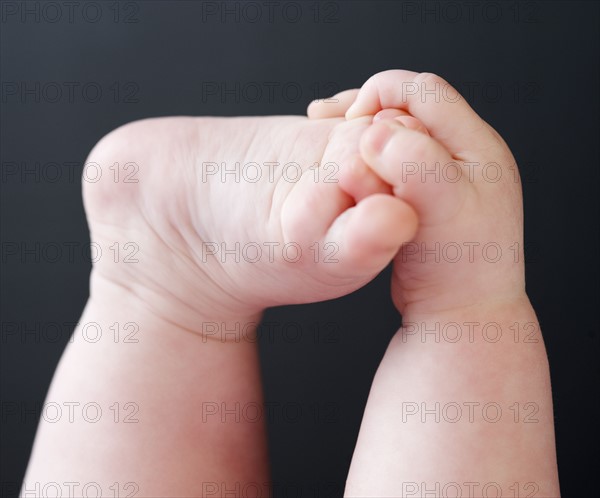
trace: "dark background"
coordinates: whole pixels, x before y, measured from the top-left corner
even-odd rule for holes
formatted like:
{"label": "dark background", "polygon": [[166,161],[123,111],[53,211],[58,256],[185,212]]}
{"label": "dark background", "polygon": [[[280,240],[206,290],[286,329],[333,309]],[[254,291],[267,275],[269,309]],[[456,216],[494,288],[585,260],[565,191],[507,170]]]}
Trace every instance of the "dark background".
{"label": "dark background", "polygon": [[[87,153],[99,138],[122,123],[151,116],[303,114],[309,100],[362,84],[372,74],[392,67],[439,73],[458,87],[477,111],[501,133],[511,147],[522,170],[525,197],[528,291],[540,318],[551,363],[560,476],[564,496],[589,496],[598,489],[592,478],[598,470],[598,199],[598,44],[599,8],[596,2],[535,1],[409,2],[405,1],[277,2],[271,14],[263,2],[227,2],[226,7],[220,2],[147,0],[131,2],[80,2],[71,15],[65,2],[2,2],[1,42],[2,280],[1,394],[2,400],[1,477],[3,496],[22,479],[37,424],[36,408],[42,402],[58,360],[86,300],[90,265],[85,256],[89,240],[80,192],[80,176]],[[372,378],[389,339],[400,322],[388,298],[388,271],[352,296],[331,302],[269,310],[266,320],[275,321],[281,333],[263,334],[261,344],[266,396],[273,409],[269,427],[273,477],[292,497],[296,486],[304,491],[302,496],[340,496]],[[216,84],[234,92],[208,94]]]}

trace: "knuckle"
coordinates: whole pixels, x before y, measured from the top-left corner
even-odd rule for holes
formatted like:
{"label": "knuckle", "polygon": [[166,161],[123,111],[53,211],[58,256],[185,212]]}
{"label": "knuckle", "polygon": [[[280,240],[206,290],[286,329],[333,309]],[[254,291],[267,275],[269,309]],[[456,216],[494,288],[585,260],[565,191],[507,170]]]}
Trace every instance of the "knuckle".
{"label": "knuckle", "polygon": [[416,83],[421,83],[433,85],[450,86],[450,85],[445,79],[438,75],[434,73],[430,72],[424,72],[418,74],[415,79]]}
{"label": "knuckle", "polygon": [[[388,92],[392,90],[396,84],[398,82],[403,80],[403,70],[386,70],[375,74],[368,78],[360,91],[364,93],[365,91],[374,92],[379,94]],[[381,94],[380,99],[381,101]]]}
{"label": "knuckle", "polygon": [[464,99],[458,90],[445,79],[437,74],[429,72],[422,73],[419,73],[415,78],[415,83],[420,87],[425,88],[428,90],[435,90],[445,100],[451,103],[453,103],[465,100]]}

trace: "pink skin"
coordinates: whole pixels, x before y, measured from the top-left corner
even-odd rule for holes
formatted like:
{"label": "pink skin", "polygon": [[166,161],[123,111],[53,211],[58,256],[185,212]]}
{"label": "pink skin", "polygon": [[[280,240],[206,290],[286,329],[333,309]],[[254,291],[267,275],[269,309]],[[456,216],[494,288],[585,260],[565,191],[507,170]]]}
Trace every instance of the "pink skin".
{"label": "pink skin", "polygon": [[[469,264],[420,263],[419,253],[407,252],[405,243],[522,241],[519,182],[434,182],[401,176],[407,163],[439,163],[495,160],[504,168],[515,160],[501,138],[463,102],[435,104],[402,98],[402,84],[444,84],[438,77],[405,72],[376,74],[362,89],[343,92],[334,103],[311,104],[308,118],[165,118],[132,123],[106,136],[89,156],[102,167],[133,162],[139,166],[138,183],[116,182],[107,174],[97,183],[84,183],[84,198],[92,240],[103,248],[135,242],[139,247],[138,263],[129,265],[106,256],[94,264],[89,302],[56,373],[46,401],[61,403],[98,403],[107,415],[93,425],[79,417],[72,423],[41,422],[23,489],[52,482],[100,483],[104,495],[113,495],[115,482],[123,496],[125,483],[134,483],[137,496],[202,496],[207,492],[269,482],[264,420],[222,418],[205,407],[261,406],[262,394],[254,331],[264,307],[334,298],[361,287],[395,259],[392,296],[405,322],[495,321],[507,327],[514,321],[536,321],[524,291],[522,260],[490,266],[479,260]],[[347,496],[401,496],[403,482],[466,481],[537,482],[542,496],[558,496],[548,375],[542,342],[526,347],[521,343],[428,344],[410,339],[402,328],[392,341],[374,381],[348,479]],[[539,424],[456,425],[399,424],[398,409],[406,399],[451,400],[460,395],[468,400],[536,401]],[[301,179],[293,184],[284,180],[249,182],[203,178],[198,166],[207,163],[300,163]],[[217,255],[202,256],[203,244],[291,243],[297,243],[306,255],[294,264],[280,256],[258,262],[223,260]],[[314,244],[336,244],[338,262],[314,261],[310,248]],[[137,406],[136,423],[116,423],[111,409],[116,403]],[[117,342],[109,332],[116,325],[134,324],[138,331],[136,343]],[[338,182],[314,182],[314,163],[321,174],[329,162],[338,165]],[[82,341],[83,328],[93,322],[105,333],[99,342]],[[206,324],[216,327],[220,334],[207,334]]]}
{"label": "pink skin", "polygon": [[417,131],[429,136],[429,132],[423,123],[416,118],[410,115],[405,111],[398,109],[385,109],[378,112],[373,118],[373,122],[376,123],[380,121],[393,119],[405,127],[409,129]]}
{"label": "pink skin", "polygon": [[[431,74],[420,74],[407,71],[387,71],[374,76],[358,91],[353,91],[354,101],[346,111],[347,120],[372,116],[374,124],[361,136],[361,155],[372,171],[389,184],[394,194],[413,205],[419,217],[419,228],[414,239],[395,258],[391,297],[403,317],[403,326],[392,339],[374,380],[347,482],[346,495],[382,497],[424,496],[433,489],[440,496],[446,486],[458,483],[462,496],[480,496],[486,486],[499,496],[559,496],[548,363],[537,319],[525,292],[522,227],[522,203],[518,171],[511,152],[498,133],[485,123],[443,79]],[[406,416],[403,406],[425,407],[492,403],[504,408],[504,415],[493,424],[479,416],[464,424],[464,417],[454,423],[431,415]],[[504,257],[492,263],[480,254],[457,260],[432,256],[427,251],[450,244],[477,247],[493,242],[503,249]],[[466,324],[492,324],[504,333],[494,343],[484,339],[481,332],[470,336],[461,325]],[[535,423],[524,423],[506,415],[516,406],[536,408]],[[496,164],[502,175],[493,181],[468,171],[469,167]],[[448,327],[461,330],[461,340],[435,339],[435,332]],[[458,181],[451,181],[441,173],[444,167],[463,174]],[[533,340],[515,339],[514,330],[535,332]],[[420,91],[443,90],[443,98],[433,99]],[[412,175],[415,165],[434,175]],[[326,110],[311,108],[309,114],[326,115]]]}
{"label": "pink skin", "polygon": [[[343,117],[317,120],[286,116],[259,118],[165,118],[144,120],[126,125],[104,137],[90,154],[89,161],[97,163],[105,172],[98,182],[84,182],[83,195],[92,240],[105,254],[93,264],[88,305],[59,366],[48,395],[48,402],[98,403],[106,416],[95,425],[78,418],[72,424],[41,421],[23,489],[50,482],[99,482],[105,496],[113,494],[109,486],[131,482],[139,486],[136,496],[201,496],[208,493],[207,485],[224,483],[224,490],[253,483],[267,483],[269,477],[264,419],[253,421],[233,416],[221,419],[221,408],[262,406],[262,393],[255,334],[262,312],[267,306],[325,300],[344,295],[364,285],[388,265],[403,243],[412,238],[418,225],[415,212],[407,203],[391,195],[391,189],[361,160],[359,138],[372,122],[371,117],[348,122]],[[230,170],[252,163],[263,173],[259,181],[247,181],[244,176],[207,174],[207,165],[225,163]],[[136,182],[116,181],[108,167],[136,163]],[[114,405],[138,408],[137,422],[129,424],[114,421]],[[237,244],[263,247],[263,256],[256,262],[235,249]],[[81,339],[88,323],[96,324],[104,334],[98,343]],[[299,181],[286,181],[283,166],[295,163],[302,169]],[[304,256],[293,261],[282,252],[284,244],[298,244]],[[130,330],[137,330],[135,343],[122,342]],[[133,246],[137,251],[131,264],[124,260]],[[222,243],[236,254],[223,258]],[[110,248],[119,246],[122,258],[115,259]],[[271,176],[267,163],[279,163]],[[116,323],[121,339],[112,340]],[[266,248],[274,246],[273,259]],[[119,488],[121,496],[132,491]]]}
{"label": "pink skin", "polygon": [[[414,207],[419,217],[419,229],[415,237],[396,258],[392,287],[392,297],[400,312],[406,313],[407,308],[424,313],[472,304],[485,297],[492,299],[518,299],[524,295],[524,277],[522,251],[522,214],[520,185],[514,159],[504,140],[461,99],[455,102],[428,100],[415,95],[407,99],[402,94],[402,85],[422,85],[428,76],[404,72],[399,85],[394,85],[392,72],[379,74],[366,83],[360,93],[352,91],[355,102],[348,108],[349,98],[344,99],[345,107],[337,106],[329,112],[340,112],[345,108],[348,119],[372,115],[374,124],[362,135],[360,148],[362,156],[373,172],[391,186],[393,193]],[[496,243],[508,253],[511,247],[516,251],[515,258],[504,257],[498,264],[490,265],[485,261],[480,251],[474,254],[474,261],[464,257],[457,262],[437,261],[423,264],[427,250],[438,245],[457,244],[466,251],[468,247],[482,247],[491,242]],[[496,161],[501,169],[501,180],[495,183],[485,181],[480,167]],[[314,114],[324,115],[326,111],[314,107],[328,105],[320,103],[309,108],[309,117]],[[445,82],[432,79],[429,84],[444,88]],[[448,181],[458,175],[460,181]],[[445,90],[452,97],[458,93]],[[507,214],[502,217],[495,216],[499,212]]]}

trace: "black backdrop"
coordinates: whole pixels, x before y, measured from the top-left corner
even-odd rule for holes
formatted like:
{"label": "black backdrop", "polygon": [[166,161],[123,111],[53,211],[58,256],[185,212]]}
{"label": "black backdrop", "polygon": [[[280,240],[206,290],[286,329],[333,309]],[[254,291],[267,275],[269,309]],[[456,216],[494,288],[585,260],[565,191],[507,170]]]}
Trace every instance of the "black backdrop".
{"label": "black backdrop", "polygon": [[[598,468],[597,324],[598,270],[598,44],[599,8],[596,2],[431,1],[229,2],[141,0],[129,2],[23,2],[2,1],[1,43],[2,277],[1,393],[2,397],[1,472],[2,496],[11,496],[23,476],[43,399],[71,327],[86,301],[90,265],[85,255],[89,241],[80,192],[80,177],[85,157],[98,138],[125,122],[150,116],[303,114],[309,100],[362,84],[370,75],[392,67],[435,72],[450,80],[509,143],[523,171],[525,193],[528,291],[539,314],[551,362],[560,474],[564,496],[586,496],[597,488],[592,478]],[[261,350],[266,396],[271,410],[269,432],[274,480],[285,486],[287,497],[302,489],[302,496],[340,496],[372,377],[388,341],[400,321],[388,299],[388,271],[370,285],[351,296],[330,302],[270,310],[266,318],[279,333],[261,335]]]}

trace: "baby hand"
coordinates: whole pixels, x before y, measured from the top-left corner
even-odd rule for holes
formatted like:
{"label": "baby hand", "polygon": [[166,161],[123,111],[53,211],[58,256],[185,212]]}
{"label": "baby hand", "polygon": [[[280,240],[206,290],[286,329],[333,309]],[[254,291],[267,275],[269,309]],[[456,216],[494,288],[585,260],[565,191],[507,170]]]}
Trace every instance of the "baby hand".
{"label": "baby hand", "polygon": [[[392,288],[393,301],[402,313],[414,312],[427,314],[489,302],[521,300],[525,297],[523,253],[523,220],[520,181],[514,158],[505,142],[466,102],[447,82],[435,75],[394,70],[380,73],[369,79],[358,93],[355,101],[346,113],[347,119],[395,113],[394,109],[409,113],[416,120],[403,125],[402,119],[383,119],[371,126],[362,136],[360,147],[363,158],[378,175],[393,187],[394,194],[414,207],[420,221],[415,239],[405,245],[395,258]],[[424,134],[418,123],[422,123],[429,132]]]}

